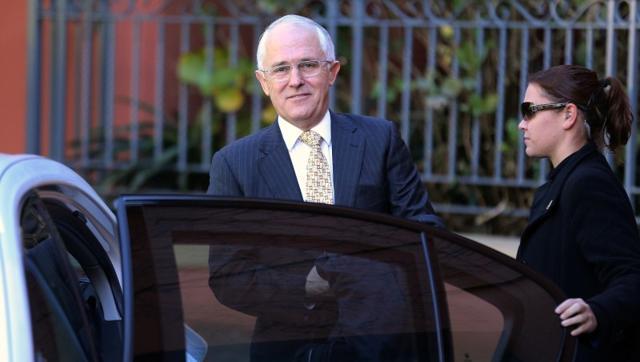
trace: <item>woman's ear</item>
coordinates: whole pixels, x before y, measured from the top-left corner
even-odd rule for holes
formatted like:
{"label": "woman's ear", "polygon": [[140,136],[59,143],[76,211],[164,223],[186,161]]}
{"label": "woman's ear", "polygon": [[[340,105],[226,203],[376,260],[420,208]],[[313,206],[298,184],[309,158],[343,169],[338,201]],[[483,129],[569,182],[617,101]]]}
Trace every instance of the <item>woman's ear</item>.
{"label": "woman's ear", "polygon": [[565,107],[563,113],[564,111],[564,120],[562,124],[563,128],[567,130],[572,128],[578,124],[578,118],[579,110],[576,105],[572,103],[568,103]]}

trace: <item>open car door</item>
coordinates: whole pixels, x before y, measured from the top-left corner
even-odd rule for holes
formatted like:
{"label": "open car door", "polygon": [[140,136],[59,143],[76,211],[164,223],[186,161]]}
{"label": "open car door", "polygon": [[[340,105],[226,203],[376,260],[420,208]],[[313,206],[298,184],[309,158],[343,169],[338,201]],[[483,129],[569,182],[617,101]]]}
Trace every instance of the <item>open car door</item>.
{"label": "open car door", "polygon": [[279,360],[286,356],[292,360],[335,361],[407,361],[526,361],[531,360],[572,361],[575,340],[559,323],[553,309],[563,298],[559,290],[537,274],[504,255],[447,231],[381,214],[318,204],[192,196],[123,196],[116,202],[123,259],[124,325],[125,357],[155,360],[183,360],[187,349],[200,351],[188,355],[198,360],[218,361]]}

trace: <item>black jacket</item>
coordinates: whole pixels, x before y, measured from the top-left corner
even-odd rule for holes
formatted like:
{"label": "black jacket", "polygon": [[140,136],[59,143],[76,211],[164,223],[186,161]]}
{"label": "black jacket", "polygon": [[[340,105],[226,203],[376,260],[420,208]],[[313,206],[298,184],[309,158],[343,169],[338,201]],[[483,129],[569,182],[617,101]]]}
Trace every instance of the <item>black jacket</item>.
{"label": "black jacket", "polygon": [[522,235],[517,259],[545,275],[559,285],[569,298],[581,297],[588,302],[597,318],[598,326],[595,333],[579,338],[577,361],[615,361],[638,360],[637,346],[640,342],[637,331],[640,319],[640,239],[631,206],[627,195],[603,156],[593,144],[589,143],[563,161],[549,174],[549,181],[537,190],[531,209],[529,223]]}

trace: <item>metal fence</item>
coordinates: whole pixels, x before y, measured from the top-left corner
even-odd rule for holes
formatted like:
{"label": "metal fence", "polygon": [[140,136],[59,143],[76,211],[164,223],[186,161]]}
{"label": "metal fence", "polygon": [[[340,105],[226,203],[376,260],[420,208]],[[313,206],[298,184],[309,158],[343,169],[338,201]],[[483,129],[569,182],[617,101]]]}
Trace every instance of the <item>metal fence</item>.
{"label": "metal fence", "polygon": [[[595,69],[601,75],[616,75],[626,85],[637,120],[638,90],[638,12],[637,1],[384,1],[285,1],[287,9],[279,1],[113,0],[30,0],[29,49],[28,152],[45,153],[82,171],[95,184],[108,184],[110,191],[134,188],[202,191],[212,154],[226,143],[253,132],[273,120],[273,111],[251,74],[258,37],[268,22],[288,11],[312,17],[327,28],[334,39],[343,68],[330,97],[332,110],[373,115],[396,121],[440,212],[471,214],[492,213],[525,216],[532,189],[544,181],[549,168],[546,160],[528,160],[517,127],[519,116],[517,107],[524,93],[528,73],[558,64],[575,63]],[[629,144],[617,159],[608,156],[638,210],[638,139],[636,122]]]}

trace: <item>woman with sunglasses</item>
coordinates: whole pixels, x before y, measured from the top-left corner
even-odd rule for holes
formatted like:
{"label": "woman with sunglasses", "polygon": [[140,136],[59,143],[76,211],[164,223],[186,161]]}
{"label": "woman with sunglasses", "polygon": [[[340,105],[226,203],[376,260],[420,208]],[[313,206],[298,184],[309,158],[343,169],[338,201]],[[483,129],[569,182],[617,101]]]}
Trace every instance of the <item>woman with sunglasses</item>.
{"label": "woman with sunglasses", "polygon": [[638,327],[640,319],[640,238],[629,198],[601,152],[606,148],[613,151],[626,143],[630,135],[633,116],[627,96],[621,83],[612,77],[599,80],[596,73],[584,67],[572,65],[560,65],[531,75],[521,108],[522,118],[519,127],[523,132],[526,154],[531,157],[546,157],[551,161],[553,168],[548,177],[548,181],[536,191],[532,205],[528,225],[522,234],[517,259],[542,273],[559,285],[568,298],[555,308],[563,327],[567,327],[571,334],[579,337],[577,361],[613,361],[640,360]]}

